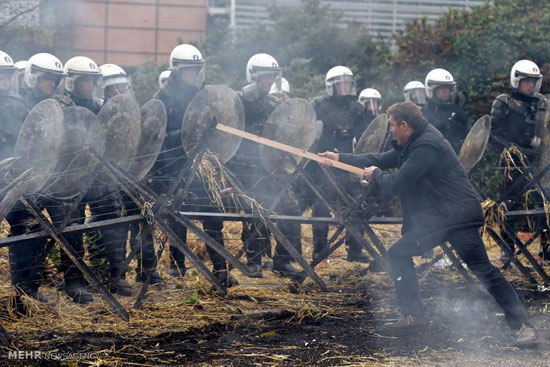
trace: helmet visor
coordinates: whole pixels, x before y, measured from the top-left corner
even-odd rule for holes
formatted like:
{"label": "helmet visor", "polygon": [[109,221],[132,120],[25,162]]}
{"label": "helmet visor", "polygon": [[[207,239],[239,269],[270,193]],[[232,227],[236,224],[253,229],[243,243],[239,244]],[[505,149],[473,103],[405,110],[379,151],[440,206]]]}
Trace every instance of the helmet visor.
{"label": "helmet visor", "polygon": [[523,94],[529,96],[539,93],[541,86],[542,81],[542,77],[535,77],[531,76],[517,75],[518,73],[515,74],[519,78],[518,91]]}
{"label": "helmet visor", "polygon": [[355,81],[353,76],[347,75],[342,75],[344,76],[339,76],[332,78],[326,82],[327,86],[332,88],[334,95],[344,96],[349,95],[355,95]]}
{"label": "helmet visor", "polygon": [[101,92],[103,89],[101,83],[102,77],[99,75],[77,75],[74,80],[74,87],[72,93],[76,97],[89,100],[94,99],[101,98]]}
{"label": "helmet visor", "polygon": [[16,95],[18,92],[18,74],[15,68],[0,68],[0,96]]}
{"label": "helmet visor", "polygon": [[426,104],[426,93],[424,88],[417,88],[405,92],[405,99],[406,101],[410,101],[416,104],[417,105],[421,105],[421,106]]}
{"label": "helmet visor", "polygon": [[443,104],[453,104],[455,101],[456,87],[456,83],[452,83],[444,84],[438,83],[436,84],[430,84],[430,86],[433,86],[433,99],[436,103]]}

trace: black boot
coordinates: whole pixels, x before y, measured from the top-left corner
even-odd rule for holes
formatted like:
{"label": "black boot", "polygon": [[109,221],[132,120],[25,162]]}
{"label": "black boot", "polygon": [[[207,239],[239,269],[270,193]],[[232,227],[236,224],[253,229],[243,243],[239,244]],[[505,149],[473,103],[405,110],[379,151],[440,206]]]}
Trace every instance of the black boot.
{"label": "black boot", "polygon": [[58,290],[65,292],[67,296],[71,298],[74,303],[83,304],[87,304],[93,302],[93,297],[87,289],[87,287],[84,282],[79,279],[73,279],[70,281],[65,280],[58,286]]}
{"label": "black boot", "polygon": [[273,264],[273,272],[277,273],[285,277],[292,277],[298,275],[300,272],[293,266],[289,260],[284,260],[275,258]]}
{"label": "black boot", "polygon": [[[150,277],[150,284],[153,285],[165,283],[165,280],[160,276],[156,270],[151,270],[153,271],[149,271]],[[144,271],[136,273],[136,277],[135,280],[136,282],[145,283],[147,278],[147,271]]]}
{"label": "black boot", "polygon": [[368,263],[369,259],[368,255],[361,251],[356,252],[348,250],[348,252],[346,260],[349,262],[353,262]]}

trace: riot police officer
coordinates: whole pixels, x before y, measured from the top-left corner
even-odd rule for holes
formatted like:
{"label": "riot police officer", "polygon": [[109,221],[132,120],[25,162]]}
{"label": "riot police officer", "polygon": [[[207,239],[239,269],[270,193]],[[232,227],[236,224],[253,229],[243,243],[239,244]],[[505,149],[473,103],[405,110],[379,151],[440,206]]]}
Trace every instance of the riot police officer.
{"label": "riot police officer", "polygon": [[[19,130],[28,112],[23,100],[17,94],[17,84],[18,80],[17,71],[10,56],[4,52],[0,50],[0,143],[0,160],[12,157]],[[37,299],[42,300],[38,292],[40,281],[40,271],[41,265],[38,261],[42,242],[34,240],[28,240],[9,247],[9,255],[12,283],[18,295],[24,293]],[[6,218],[10,226],[10,236],[22,235],[29,230],[36,230],[38,226],[29,226],[28,222],[31,216],[21,203],[17,203]]]}
{"label": "riot police officer", "polygon": [[[170,56],[170,68],[171,72],[165,85],[155,94],[154,98],[161,100],[165,105],[167,112],[167,125],[166,134],[162,149],[156,162],[151,171],[149,181],[154,190],[159,194],[166,193],[175,182],[187,159],[187,155],[183,148],[181,138],[181,130],[184,114],[190,102],[205,85],[205,62],[200,51],[194,46],[187,44],[182,44],[173,49]],[[199,178],[195,177],[185,204],[179,208],[184,210],[191,208],[202,211],[217,211],[217,208],[205,208],[211,204],[205,192],[205,185]],[[213,273],[227,288],[238,283],[228,274],[226,260],[208,246],[205,247],[213,263]],[[170,275],[177,277],[186,275],[185,256],[177,247],[170,245]],[[223,221],[215,218],[203,219],[203,228],[205,232],[223,246],[224,242],[222,233]],[[172,230],[185,242],[187,234],[187,228],[169,216],[165,217]]]}
{"label": "riot police officer", "polygon": [[[351,154],[353,147],[353,139],[358,140],[370,121],[367,117],[364,106],[356,100],[356,91],[355,82],[352,71],[344,66],[335,66],[327,72],[325,80],[327,95],[316,98],[311,102],[318,119],[323,122],[323,131],[317,147],[320,153],[328,150]],[[314,258],[327,247],[328,225],[322,224],[313,224],[313,232]],[[362,247],[356,240],[348,236],[346,243],[348,247],[348,261],[369,262],[366,254],[362,252]],[[337,200],[337,196],[333,189],[327,184],[323,174],[317,165],[309,165],[312,175],[319,178],[319,182],[326,182],[321,186],[331,201]],[[320,200],[313,200],[312,213],[313,217],[325,217],[330,216],[329,210]],[[344,174],[337,173],[340,182],[348,183],[349,177]]]}
{"label": "riot police officer", "polygon": [[[500,150],[514,145],[519,148],[526,158],[523,162],[533,164],[539,159],[539,150],[541,143],[541,134],[547,106],[547,102],[544,96],[539,93],[542,81],[542,75],[537,65],[529,60],[520,60],[513,65],[510,75],[510,94],[502,94],[496,97],[492,105],[491,114],[492,135],[490,141]],[[520,169],[511,168],[511,171],[505,174],[503,187],[501,191],[501,199],[506,203],[508,211],[521,208],[523,202],[522,191],[527,183],[525,176],[521,171],[522,164],[518,155],[512,154],[513,159]],[[546,218],[536,220],[539,227],[543,228],[540,239],[543,258],[550,259],[548,248],[549,234]],[[506,242],[514,249],[514,243],[505,232],[501,231]],[[502,260],[507,263],[510,259],[506,252],[502,252]],[[542,201],[541,197],[535,193],[534,201]],[[511,225],[515,221],[509,220]],[[511,188],[513,184],[516,189]],[[520,179],[522,183],[517,183]]]}
{"label": "riot police officer", "polygon": [[[62,92],[53,97],[64,107],[79,106],[89,109],[92,113],[97,114],[101,108],[102,104],[100,97],[102,76],[98,66],[92,59],[82,56],[77,56],[70,59],[65,63],[64,70],[65,77],[62,83]],[[57,289],[64,291],[75,303],[86,304],[93,301],[93,297],[88,289],[88,285],[83,275],[66,254],[61,250],[61,267],[65,277]],[[42,200],[54,225],[58,225],[63,222],[68,214],[71,200],[59,200],[46,196]],[[85,201],[90,200],[90,206],[94,206],[94,202],[101,202],[93,192],[94,183],[82,203],[78,206],[77,213],[70,219],[72,223],[83,223],[85,216]],[[67,235],[65,237],[81,257],[84,255],[84,249],[82,235]],[[95,199],[89,199],[90,196],[95,196]]]}
{"label": "riot police officer", "polygon": [[405,101],[410,101],[414,103],[421,108],[426,104],[426,91],[425,87],[423,83],[419,81],[409,81],[405,86],[403,92]]}
{"label": "riot police officer", "polygon": [[[264,125],[271,114],[278,106],[288,98],[282,91],[282,70],[274,57],[264,52],[251,56],[246,65],[246,77],[248,84],[241,89],[240,94],[245,112],[245,130],[256,135],[262,135]],[[260,144],[243,140],[237,152],[228,164],[230,168],[237,176],[247,191],[253,195],[257,202],[265,208],[270,208],[274,199],[284,187],[280,179],[270,176],[263,167],[259,158]],[[262,223],[243,222],[242,240],[245,245],[247,260],[247,265],[254,277],[262,277],[262,255],[271,256],[270,233]],[[273,260],[273,270],[285,276],[296,274],[296,269],[291,265],[292,258],[278,240]],[[293,215],[297,215],[301,212],[299,203],[292,190],[288,188],[284,194],[284,198],[275,209],[277,213]],[[283,222],[278,224],[281,231],[296,249],[301,253],[300,225],[295,223]],[[272,88],[276,93],[269,93]]]}
{"label": "riot police officer", "polygon": [[[382,102],[382,98],[380,92],[373,88],[367,88],[362,90],[358,98],[358,102],[365,106],[365,112],[366,116],[365,118],[368,124],[378,115],[380,111]],[[356,133],[356,139],[360,139],[360,134],[358,138]],[[361,132],[357,132],[362,135],[362,130]]]}
{"label": "riot police officer", "polygon": [[[140,282],[144,282],[146,278],[145,273],[149,272],[151,278],[149,284],[156,284],[164,282],[156,270],[157,262],[154,246],[152,241],[139,241],[137,237],[140,233],[139,228],[139,224],[133,223],[128,226],[130,233],[130,244],[133,249],[141,243],[141,247],[137,249],[136,253],[138,257],[138,267],[136,270],[136,281]],[[103,98],[105,102],[118,95],[123,94],[128,95],[135,99],[132,86],[131,80],[124,69],[117,65],[113,64],[104,64],[99,67],[103,77]],[[123,205],[127,215],[138,214],[140,213],[139,207],[128,197],[122,193]],[[120,278],[124,281],[124,269],[118,269],[112,266],[112,276]],[[126,233],[123,225],[119,228],[115,228],[114,232],[119,232],[118,237],[124,237],[121,233]],[[115,259],[110,258],[116,262],[113,265],[123,266],[123,264]],[[125,243],[121,244],[123,250],[125,247]],[[120,253],[126,253],[120,249]],[[100,253],[102,249],[98,249]],[[123,281],[121,285],[125,285]]]}
{"label": "riot police officer", "polygon": [[427,99],[427,104],[422,107],[422,114],[430,123],[436,127],[451,144],[457,154],[470,128],[466,114],[460,106],[455,103],[456,89],[456,83],[452,75],[447,70],[438,68],[431,71],[426,75],[425,82],[425,87]]}
{"label": "riot police officer", "polygon": [[26,63],[24,74],[24,82],[27,92],[24,97],[27,108],[32,109],[36,104],[45,99],[52,98],[64,74],[63,66],[60,60],[56,57],[48,53],[40,53],[32,56]]}

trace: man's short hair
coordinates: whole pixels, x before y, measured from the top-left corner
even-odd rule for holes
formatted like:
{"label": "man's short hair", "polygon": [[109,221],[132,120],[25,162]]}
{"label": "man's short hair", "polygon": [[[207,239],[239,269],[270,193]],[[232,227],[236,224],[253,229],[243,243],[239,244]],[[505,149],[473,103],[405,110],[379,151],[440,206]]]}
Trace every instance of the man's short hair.
{"label": "man's short hair", "polygon": [[414,103],[410,101],[406,101],[393,104],[387,109],[388,116],[393,116],[396,122],[406,121],[413,130],[417,128],[422,120],[422,114],[418,106]]}

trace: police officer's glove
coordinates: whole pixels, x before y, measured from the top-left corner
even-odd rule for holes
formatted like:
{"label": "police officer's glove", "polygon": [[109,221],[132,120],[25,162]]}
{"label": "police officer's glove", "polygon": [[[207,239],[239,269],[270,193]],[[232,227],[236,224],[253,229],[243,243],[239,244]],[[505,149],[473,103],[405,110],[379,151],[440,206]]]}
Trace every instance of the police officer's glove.
{"label": "police officer's glove", "polygon": [[463,116],[458,115],[457,113],[453,112],[450,118],[448,119],[452,122],[458,123],[463,125],[466,124],[467,121],[466,120]]}

